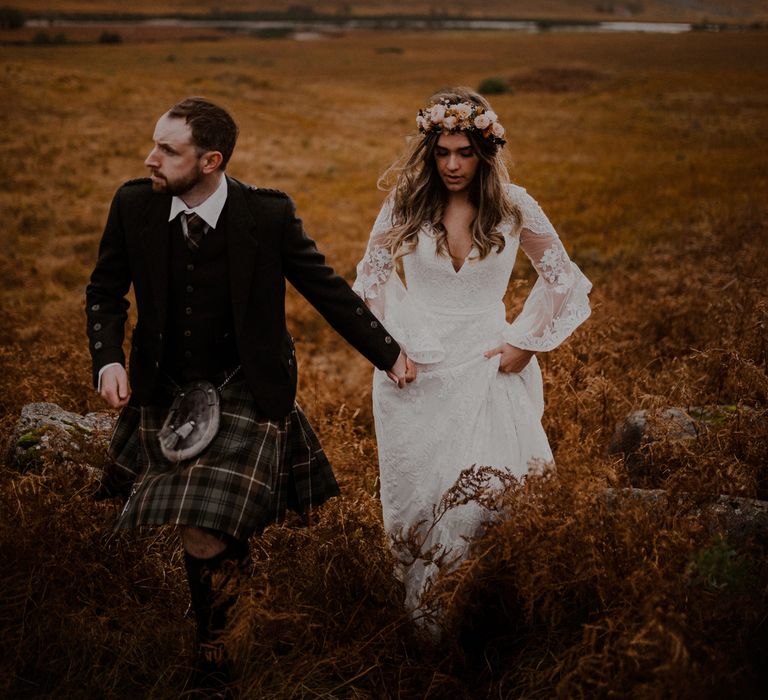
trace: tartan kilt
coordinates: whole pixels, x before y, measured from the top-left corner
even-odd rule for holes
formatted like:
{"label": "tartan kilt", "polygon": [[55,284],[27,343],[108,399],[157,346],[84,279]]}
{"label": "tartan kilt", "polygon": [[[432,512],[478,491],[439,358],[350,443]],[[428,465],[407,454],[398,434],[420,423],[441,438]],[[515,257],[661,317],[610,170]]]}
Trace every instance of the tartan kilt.
{"label": "tartan kilt", "polygon": [[242,540],[284,518],[287,508],[303,513],[340,493],[330,464],[310,423],[297,403],[284,419],[265,420],[257,415],[250,390],[245,381],[229,383],[220,393],[220,427],[211,444],[198,456],[178,463],[169,462],[162,453],[157,435],[167,415],[168,406],[126,406],[119,416],[108,450],[113,462],[105,467],[104,479],[118,492],[130,492],[115,527],[122,528],[170,523],[214,529]]}

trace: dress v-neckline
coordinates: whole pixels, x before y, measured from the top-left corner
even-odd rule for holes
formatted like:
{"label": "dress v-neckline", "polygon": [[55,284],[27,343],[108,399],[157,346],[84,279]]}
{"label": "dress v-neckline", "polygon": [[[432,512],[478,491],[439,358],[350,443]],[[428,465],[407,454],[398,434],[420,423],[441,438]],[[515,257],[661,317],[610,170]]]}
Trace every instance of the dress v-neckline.
{"label": "dress v-neckline", "polygon": [[470,246],[466,256],[462,259],[461,264],[457,270],[454,264],[454,257],[451,253],[450,244],[449,246],[448,242],[446,238],[446,249],[448,254],[448,258],[450,265],[455,274],[459,274],[464,268],[471,256],[475,248],[474,244],[471,241]]}
{"label": "dress v-neckline", "polygon": [[[469,253],[462,261],[462,263],[457,270],[454,264],[453,258],[449,253],[448,257],[448,261],[454,274],[458,275],[464,268],[469,258]],[[471,255],[471,250],[470,253]]]}
{"label": "dress v-neckline", "polygon": [[454,275],[458,275],[465,267],[475,249],[474,243],[472,244],[467,255],[463,260],[461,265],[457,270],[453,264],[453,260],[449,251],[447,256],[439,255],[437,251],[436,242],[436,237],[437,233],[435,225],[430,224],[429,229],[430,237],[432,241],[435,255],[440,259],[446,259],[451,271]]}

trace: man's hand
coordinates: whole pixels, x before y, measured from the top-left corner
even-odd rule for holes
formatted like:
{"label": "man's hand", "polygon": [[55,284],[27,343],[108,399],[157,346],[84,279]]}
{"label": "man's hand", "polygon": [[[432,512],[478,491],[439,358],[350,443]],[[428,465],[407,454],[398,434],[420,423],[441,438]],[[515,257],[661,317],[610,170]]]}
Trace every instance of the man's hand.
{"label": "man's hand", "polygon": [[417,372],[415,363],[401,351],[395,363],[387,372],[387,376],[402,389],[406,384],[415,380]]}
{"label": "man's hand", "polygon": [[122,365],[116,364],[106,368],[103,372],[100,381],[100,396],[113,408],[121,408],[127,404],[130,397],[130,391],[128,377],[125,369]]}
{"label": "man's hand", "polygon": [[489,359],[497,355],[501,355],[500,365],[499,368],[501,372],[508,373],[519,373],[525,368],[535,353],[532,351],[521,349],[507,343],[488,351],[483,355]]}

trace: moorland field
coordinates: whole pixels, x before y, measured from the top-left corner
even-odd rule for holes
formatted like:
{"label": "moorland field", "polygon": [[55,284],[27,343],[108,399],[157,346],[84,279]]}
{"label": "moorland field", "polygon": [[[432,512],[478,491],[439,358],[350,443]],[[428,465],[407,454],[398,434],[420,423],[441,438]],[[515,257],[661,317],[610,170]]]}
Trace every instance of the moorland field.
{"label": "moorland field", "polygon": [[[434,588],[450,626],[442,647],[425,650],[404,614],[380,523],[375,444],[370,407],[370,369],[295,292],[287,304],[300,363],[300,399],[336,469],[344,495],[320,510],[311,528],[273,527],[252,546],[256,568],[242,595],[228,642],[241,671],[244,698],[753,697],[766,682],[768,560],[763,542],[747,534],[732,537],[703,507],[720,493],[768,499],[768,255],[766,248],[768,169],[768,43],[764,34],[606,35],[403,34],[357,33],[319,41],[236,39],[212,42],[135,42],[112,46],[2,47],[0,133],[0,428],[6,441],[24,403],[47,400],[78,412],[102,409],[92,389],[84,328],[83,293],[112,194],[122,181],[142,176],[155,118],[185,94],[203,94],[232,109],[242,133],[229,173],[245,181],[292,194],[307,228],[339,272],[351,281],[382,198],[376,178],[402,149],[419,106],[439,86],[504,77],[513,91],[490,97],[508,131],[510,172],[542,204],[575,259],[594,283],[593,316],[566,345],[541,358],[547,403],[545,421],[558,469],[508,489],[499,507],[502,514],[463,567]],[[105,458],[86,444],[78,454],[19,465],[7,459],[0,472],[0,687],[4,697],[179,697],[192,642],[183,567],[175,534],[164,530],[107,537],[118,505],[91,502],[89,468]],[[675,497],[653,505],[622,494],[629,481],[622,457],[606,455],[614,426],[629,410],[727,405],[724,417],[704,426],[694,441],[656,440],[645,485],[664,488]],[[522,259],[508,290],[510,314],[519,309],[533,277]]]}

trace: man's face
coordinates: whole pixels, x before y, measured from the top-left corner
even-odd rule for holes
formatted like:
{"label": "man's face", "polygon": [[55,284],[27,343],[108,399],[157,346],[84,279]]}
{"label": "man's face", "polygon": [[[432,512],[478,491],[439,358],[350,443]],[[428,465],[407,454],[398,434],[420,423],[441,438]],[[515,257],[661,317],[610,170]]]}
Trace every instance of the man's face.
{"label": "man's face", "polygon": [[191,129],[183,118],[170,117],[166,114],[161,117],[157,123],[153,136],[154,145],[144,163],[150,170],[153,191],[181,196],[190,191],[202,179],[202,168],[201,163],[203,154],[192,142]]}

